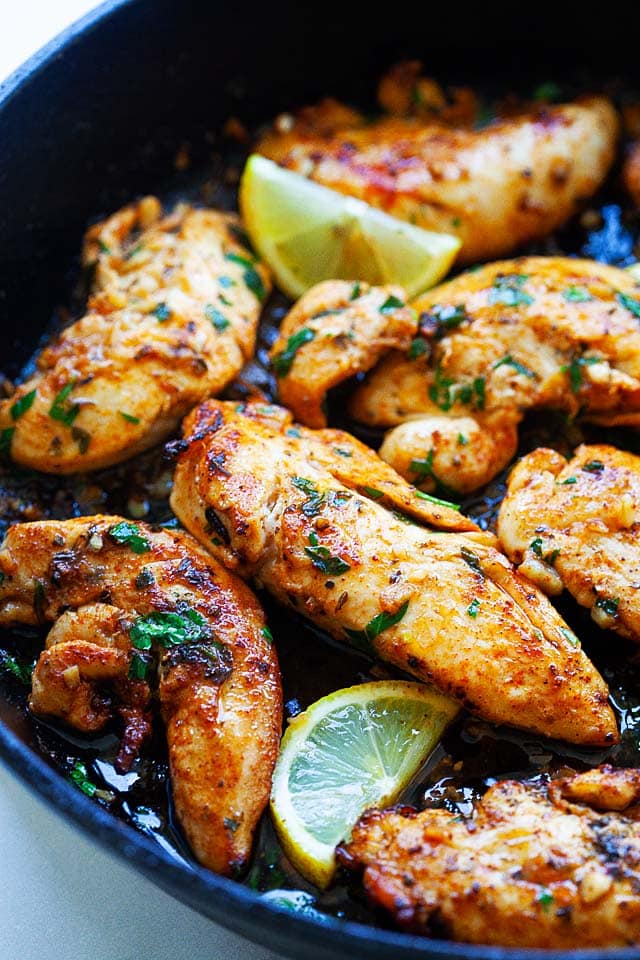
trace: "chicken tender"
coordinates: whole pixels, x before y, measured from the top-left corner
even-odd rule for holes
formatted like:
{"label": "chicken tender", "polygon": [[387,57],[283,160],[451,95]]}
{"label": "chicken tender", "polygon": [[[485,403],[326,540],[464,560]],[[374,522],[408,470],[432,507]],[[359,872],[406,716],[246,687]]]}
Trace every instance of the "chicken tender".
{"label": "chicken tender", "polygon": [[559,594],[566,587],[579,604],[591,610],[591,617],[601,627],[611,629],[628,638],[640,643],[640,457],[606,445],[582,445],[569,462],[554,450],[538,449],[523,458],[512,471],[498,521],[498,533],[507,554],[526,576],[549,594]]}
{"label": "chicken tender", "polygon": [[572,742],[596,745],[616,742],[617,734],[604,683],[559,615],[540,592],[516,574],[504,556],[492,547],[493,538],[460,518],[459,533],[450,532],[456,512],[433,503],[433,514],[443,518],[432,531],[381,505],[391,469],[383,464],[378,475],[375,454],[369,451],[367,485],[362,485],[363,461],[358,458],[350,476],[350,448],[336,442],[336,431],[313,431],[293,425],[289,416],[277,408],[210,401],[191,413],[184,425],[185,440],[175,446],[178,454],[171,504],[183,524],[228,567],[248,576],[329,634],[428,682],[490,722],[505,723]]}
{"label": "chicken tender", "polygon": [[481,130],[469,128],[475,108],[461,97],[457,110],[442,109],[442,93],[432,81],[422,81],[421,88],[411,76],[410,87],[396,77],[381,88],[381,100],[396,113],[406,114],[417,89],[424,108],[415,116],[387,116],[373,121],[331,99],[279,120],[257,145],[258,152],[290,169],[342,193],[362,199],[392,215],[424,228],[456,235],[462,240],[460,263],[507,255],[523,244],[545,236],[570,218],[582,201],[597,192],[614,160],[619,125],[615,109],[607,98],[595,96],[556,106],[536,104],[524,109],[520,114],[496,121]]}
{"label": "chicken tender", "polygon": [[162,440],[196,403],[222,390],[252,355],[261,304],[270,288],[266,270],[237,238],[239,219],[234,215],[180,205],[164,217],[157,199],[148,197],[91,228],[85,239],[83,260],[96,269],[86,315],[63,330],[56,340],[36,357],[36,373],[18,387],[14,395],[0,404],[0,446],[16,463],[46,472],[63,474],[100,468],[124,460]]}
{"label": "chicken tender", "polygon": [[624,946],[640,943],[640,771],[605,767],[549,783],[502,781],[490,787],[468,820],[441,810],[417,810],[406,807],[367,811],[355,827],[350,841],[337,849],[339,862],[353,870],[364,870],[363,885],[372,902],[386,910],[403,929],[425,934],[437,932],[459,941],[507,946],[570,949],[581,947]]}
{"label": "chicken tender", "polygon": [[232,875],[247,863],[256,826],[267,802],[280,736],[282,701],[277,659],[266,633],[263,612],[249,589],[208,555],[188,534],[157,530],[116,517],[98,516],[62,521],[29,522],[11,527],[0,550],[0,625],[54,623],[34,673],[31,706],[33,713],[58,717],[83,732],[100,731],[117,707],[127,724],[120,758],[125,769],[148,729],[148,678],[157,660],[159,668],[159,697],[167,734],[173,795],[177,817],[198,860],[214,871]]}

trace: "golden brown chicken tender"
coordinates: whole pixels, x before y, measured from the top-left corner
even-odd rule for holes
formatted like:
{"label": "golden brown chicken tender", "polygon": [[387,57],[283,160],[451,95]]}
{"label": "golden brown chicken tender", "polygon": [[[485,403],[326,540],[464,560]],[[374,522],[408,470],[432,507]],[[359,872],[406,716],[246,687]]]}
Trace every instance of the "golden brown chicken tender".
{"label": "golden brown chicken tender", "polygon": [[364,871],[364,887],[373,903],[388,911],[401,928],[425,934],[435,930],[459,941],[507,946],[570,949],[581,947],[628,946],[640,941],[640,771],[605,767],[548,783],[496,782],[475,806],[473,817],[466,819],[442,810],[418,810],[400,807],[366,812],[354,829],[351,840],[338,849],[338,860],[351,869]]}
{"label": "golden brown chicken tender", "polygon": [[216,872],[231,874],[244,867],[250,854],[253,834],[268,799],[280,735],[282,701],[277,659],[266,632],[263,611],[248,588],[208,555],[188,534],[156,530],[115,517],[95,516],[69,520],[19,524],[10,528],[0,550],[0,625],[54,623],[34,673],[31,707],[34,713],[57,717],[85,732],[99,731],[117,709],[126,723],[120,765],[127,767],[148,728],[148,678],[158,661],[160,702],[167,734],[174,803],[177,817],[198,860]]}
{"label": "golden brown chicken tender", "polygon": [[36,357],[36,373],[17,388],[13,397],[0,403],[0,446],[15,462],[44,472],[63,473],[97,469],[128,458],[162,440],[194,404],[220,391],[238,372],[252,354],[261,304],[270,288],[266,270],[237,238],[238,218],[234,215],[180,205],[164,217],[158,200],[151,197],[126,207],[87,232],[83,256],[86,265],[95,264],[95,277],[86,315],[62,331],[56,340]]}
{"label": "golden brown chicken tender", "polygon": [[[185,526],[224,563],[265,587],[279,600],[331,634],[429,683],[491,722],[505,723],[574,742],[602,745],[618,738],[605,684],[564,622],[542,594],[516,574],[504,556],[492,547],[493,538],[442,504],[424,500],[370,451],[366,455],[347,433],[302,429],[280,408],[209,401],[186,418],[171,500],[172,507]],[[428,505],[434,530],[410,522],[397,509],[403,487],[407,498]],[[391,512],[382,502],[393,503],[397,511]]]}
{"label": "golden brown chicken tender", "polygon": [[544,237],[567,220],[583,200],[598,191],[614,159],[619,119],[609,99],[595,96],[556,106],[536,104],[479,130],[470,128],[476,106],[462,95],[456,107],[447,109],[439,86],[405,70],[405,75],[388,77],[380,90],[383,104],[397,114],[372,121],[331,99],[280,119],[258,144],[258,152],[292,170],[344,194],[360,198],[394,216],[427,229],[453,234],[463,240],[459,260],[466,263],[507,255],[526,242]]}
{"label": "golden brown chicken tender", "polygon": [[591,616],[600,627],[613,629],[623,636],[640,643],[640,457],[607,445],[582,445],[569,462],[554,450],[539,449],[527,455],[516,465],[509,478],[507,492],[499,512],[498,533],[507,554],[526,576],[549,594],[558,594],[566,587],[579,603],[591,610]]}

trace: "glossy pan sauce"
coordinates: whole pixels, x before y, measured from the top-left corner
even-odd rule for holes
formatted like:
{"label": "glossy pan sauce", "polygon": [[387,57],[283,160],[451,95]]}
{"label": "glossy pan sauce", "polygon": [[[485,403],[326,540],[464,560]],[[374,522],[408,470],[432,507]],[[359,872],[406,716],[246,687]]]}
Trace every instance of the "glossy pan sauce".
{"label": "glossy pan sauce", "polygon": [[[607,750],[578,749],[504,728],[500,730],[463,713],[401,799],[419,806],[441,806],[455,813],[468,813],[472,802],[496,777],[536,778],[568,766],[580,769],[606,761],[618,766],[640,766],[640,649],[616,635],[600,630],[566,594],[556,604],[609,684],[622,736],[620,744]],[[164,733],[158,718],[153,738],[127,775],[116,774],[113,764],[118,748],[117,730],[89,739],[27,714],[29,671],[42,647],[45,630],[24,629],[0,633],[0,719],[8,711],[21,713],[24,740],[36,748],[53,767],[121,819],[157,840],[172,856],[188,864],[194,861],[173,817]],[[172,466],[162,446],[122,465],[85,476],[56,479],[0,463],[0,537],[11,522],[110,512],[159,524],[176,524],[168,505]],[[365,680],[399,675],[332,641],[289,612],[283,612],[266,596],[262,596],[278,651],[283,677],[286,716],[292,716],[329,691]],[[266,813],[255,846],[253,865],[239,881],[294,909],[310,910],[375,924],[386,923],[366,905],[359,882],[340,872],[333,887],[322,895],[302,879],[283,856]],[[640,258],[640,213],[625,208],[615,169],[605,189],[566,228],[523,252],[576,254],[623,266]],[[245,157],[236,145],[227,141],[206,169],[180,176],[189,185],[162,197],[168,203],[186,200],[235,209],[237,179]],[[547,413],[528,420],[522,429],[519,455],[543,444],[567,453],[581,441],[614,443],[626,449],[640,451],[640,436],[629,431],[605,431],[566,423],[563,417]],[[274,382],[268,371],[267,354],[289,302],[276,292],[263,310],[256,358],[226,392],[228,398],[241,399],[259,390],[267,403],[276,398]],[[462,510],[491,530],[505,489],[503,476],[462,503]],[[81,311],[88,278],[79,275],[69,305],[56,313],[47,335]],[[381,438],[333,415],[330,422],[352,431],[375,447]]]}

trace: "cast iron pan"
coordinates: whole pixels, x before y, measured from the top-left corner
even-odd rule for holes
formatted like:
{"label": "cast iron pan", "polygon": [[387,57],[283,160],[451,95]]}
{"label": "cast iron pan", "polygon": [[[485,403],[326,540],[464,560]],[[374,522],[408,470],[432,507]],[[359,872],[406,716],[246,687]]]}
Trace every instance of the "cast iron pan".
{"label": "cast iron pan", "polygon": [[[188,141],[195,163],[210,150],[210,133],[233,113],[250,123],[268,119],[278,111],[331,94],[357,101],[369,95],[382,69],[402,57],[421,57],[429,73],[449,80],[476,78],[500,92],[525,79],[578,78],[621,77],[639,88],[640,72],[635,47],[640,25],[640,9],[610,7],[608,20],[588,15],[561,23],[557,10],[511,11],[502,20],[494,5],[482,15],[424,4],[415,14],[409,6],[383,14],[383,8],[327,3],[307,9],[295,2],[225,4],[202,0],[115,0],[102,5],[39,52],[0,87],[0,321],[5,348],[2,366],[8,376],[18,373],[45,329],[54,306],[68,297],[68,272],[88,220],[142,193],[171,191],[176,148]],[[640,950],[558,952],[501,949],[427,940],[328,917],[321,921],[270,906],[249,888],[171,859],[158,845],[82,795],[31,746],[22,712],[0,697],[0,753],[7,763],[54,807],[169,892],[209,917],[258,943],[291,956],[309,958],[485,959],[640,958]]]}

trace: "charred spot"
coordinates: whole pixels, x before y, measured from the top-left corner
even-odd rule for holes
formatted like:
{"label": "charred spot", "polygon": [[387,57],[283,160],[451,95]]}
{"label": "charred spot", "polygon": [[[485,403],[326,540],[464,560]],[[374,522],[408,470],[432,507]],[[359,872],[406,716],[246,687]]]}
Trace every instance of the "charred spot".
{"label": "charred spot", "polygon": [[208,531],[216,534],[227,546],[230,542],[230,537],[226,528],[215,511],[212,507],[207,507],[205,511],[205,515],[208,525]]}
{"label": "charred spot", "polygon": [[57,587],[62,583],[63,579],[75,570],[77,566],[77,559],[76,554],[72,551],[61,551],[53,554],[51,569],[51,583]]}
{"label": "charred spot", "polygon": [[222,476],[229,477],[230,475],[229,471],[224,466],[226,456],[225,452],[216,453],[210,452],[207,455],[207,466],[210,474],[218,474]]}
{"label": "charred spot", "polygon": [[163,456],[166,459],[171,461],[176,459],[184,452],[189,449],[190,441],[185,439],[180,439],[171,441],[165,444]]}
{"label": "charred spot", "polygon": [[215,586],[212,582],[211,574],[208,570],[200,568],[194,564],[189,557],[185,557],[178,565],[177,572],[192,585],[201,588],[202,592],[210,591]]}
{"label": "charred spot", "polygon": [[183,665],[198,667],[203,677],[213,682],[222,684],[231,674],[233,667],[233,657],[228,648],[215,641],[201,641],[197,642],[187,642],[171,647],[165,655],[163,663],[163,671],[168,671]]}

